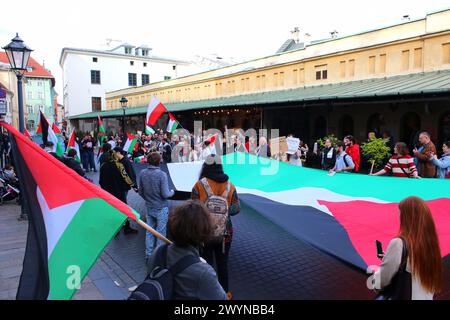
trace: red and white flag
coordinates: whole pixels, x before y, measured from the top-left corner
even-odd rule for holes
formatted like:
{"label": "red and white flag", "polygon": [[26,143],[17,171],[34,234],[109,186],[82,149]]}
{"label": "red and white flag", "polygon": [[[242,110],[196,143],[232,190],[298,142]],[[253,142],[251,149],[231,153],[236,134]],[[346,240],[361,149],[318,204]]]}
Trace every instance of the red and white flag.
{"label": "red and white flag", "polygon": [[150,103],[149,102],[146,118],[146,125],[154,126],[157,121],[161,116],[163,114],[168,110],[166,108],[156,97],[152,96]]}

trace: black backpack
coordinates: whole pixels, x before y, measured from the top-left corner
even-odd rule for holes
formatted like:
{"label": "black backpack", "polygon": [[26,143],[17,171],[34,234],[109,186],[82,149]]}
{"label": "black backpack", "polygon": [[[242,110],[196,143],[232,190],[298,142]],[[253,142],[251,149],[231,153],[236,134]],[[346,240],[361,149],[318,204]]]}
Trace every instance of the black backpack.
{"label": "black backpack", "polygon": [[175,264],[167,269],[167,253],[168,245],[163,245],[156,253],[155,262],[155,266],[148,276],[146,278],[129,297],[128,300],[173,300],[174,298],[173,292],[174,282],[174,277],[181,272],[193,264],[200,262],[199,257],[192,255],[188,255],[182,258]]}

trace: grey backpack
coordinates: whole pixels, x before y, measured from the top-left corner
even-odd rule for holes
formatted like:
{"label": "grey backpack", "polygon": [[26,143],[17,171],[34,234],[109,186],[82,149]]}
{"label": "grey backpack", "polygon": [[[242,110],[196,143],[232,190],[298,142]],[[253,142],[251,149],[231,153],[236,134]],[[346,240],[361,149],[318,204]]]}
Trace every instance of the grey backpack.
{"label": "grey backpack", "polygon": [[229,216],[229,207],[227,199],[230,191],[230,181],[227,182],[227,186],[225,190],[222,195],[215,195],[212,190],[206,178],[203,178],[200,180],[205,190],[207,195],[207,199],[205,204],[209,211],[214,228],[213,236],[209,242],[222,242],[223,238],[226,233],[226,227],[228,222]]}

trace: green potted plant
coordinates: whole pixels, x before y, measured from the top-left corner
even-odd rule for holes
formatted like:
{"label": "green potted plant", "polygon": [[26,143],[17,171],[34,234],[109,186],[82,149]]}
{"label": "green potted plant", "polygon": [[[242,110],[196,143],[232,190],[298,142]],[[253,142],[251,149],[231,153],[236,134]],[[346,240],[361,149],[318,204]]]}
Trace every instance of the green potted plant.
{"label": "green potted plant", "polygon": [[362,153],[372,164],[371,168],[370,173],[372,173],[374,167],[378,167],[382,165],[384,160],[391,155],[389,146],[386,145],[386,141],[382,138],[375,138],[369,142],[361,144],[361,149]]}

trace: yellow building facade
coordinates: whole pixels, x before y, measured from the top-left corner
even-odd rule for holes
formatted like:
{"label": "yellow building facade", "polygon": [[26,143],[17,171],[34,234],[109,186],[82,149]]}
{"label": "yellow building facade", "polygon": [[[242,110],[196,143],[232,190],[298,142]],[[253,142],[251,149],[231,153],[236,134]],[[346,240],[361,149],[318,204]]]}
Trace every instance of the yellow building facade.
{"label": "yellow building facade", "polygon": [[302,49],[279,54],[219,69],[172,80],[106,93],[107,109],[121,108],[119,101],[122,96],[127,96],[129,107],[145,106],[150,100],[151,96],[156,96],[164,103],[174,103],[212,99],[263,92],[329,84],[360,80],[450,69],[450,9],[429,14],[425,18],[389,27],[340,38],[331,39],[308,45]]}

